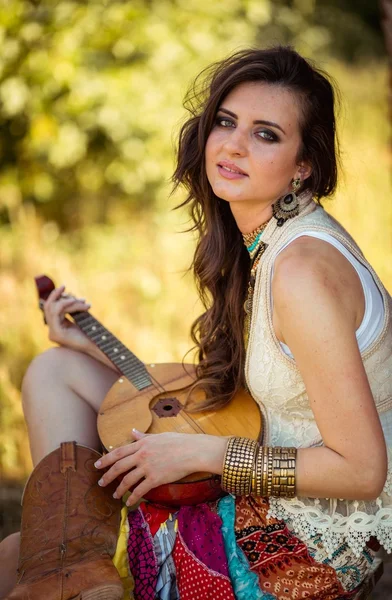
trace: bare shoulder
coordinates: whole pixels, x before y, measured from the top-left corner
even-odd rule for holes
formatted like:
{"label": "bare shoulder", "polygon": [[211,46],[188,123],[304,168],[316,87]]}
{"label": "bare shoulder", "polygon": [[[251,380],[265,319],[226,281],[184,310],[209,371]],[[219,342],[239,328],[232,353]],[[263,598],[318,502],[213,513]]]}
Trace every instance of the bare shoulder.
{"label": "bare shoulder", "polygon": [[279,315],[290,309],[290,304],[310,307],[316,303],[319,307],[335,305],[347,319],[351,320],[357,329],[363,318],[365,306],[364,296],[361,282],[357,273],[352,265],[340,251],[328,242],[308,236],[302,236],[291,243],[276,258],[272,285],[274,301],[277,313],[276,318],[279,319]]}

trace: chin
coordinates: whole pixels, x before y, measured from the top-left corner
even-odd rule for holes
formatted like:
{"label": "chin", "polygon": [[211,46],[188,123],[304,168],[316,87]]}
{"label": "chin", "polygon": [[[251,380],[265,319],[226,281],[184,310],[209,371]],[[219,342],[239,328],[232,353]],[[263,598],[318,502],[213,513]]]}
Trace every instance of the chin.
{"label": "chin", "polygon": [[225,201],[229,202],[236,201],[240,201],[245,199],[245,195],[240,190],[228,189],[222,186],[216,186],[212,187],[214,194],[219,198]]}

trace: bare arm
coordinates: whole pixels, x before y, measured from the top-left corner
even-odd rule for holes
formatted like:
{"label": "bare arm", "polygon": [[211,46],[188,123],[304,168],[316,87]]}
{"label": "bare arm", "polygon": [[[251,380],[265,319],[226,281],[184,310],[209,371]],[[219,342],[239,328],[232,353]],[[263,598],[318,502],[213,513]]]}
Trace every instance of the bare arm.
{"label": "bare arm", "polygon": [[324,447],[299,450],[297,465],[297,492],[299,496],[344,498],[349,499],[374,499],[381,493],[387,475],[387,461],[385,441],[372,394],[357,343],[355,333],[358,323],[358,311],[362,300],[360,282],[353,268],[343,256],[329,244],[308,238],[292,243],[292,248],[277,261],[273,285],[274,308],[283,340],[289,345],[304,381],[314,415],[324,442]]}

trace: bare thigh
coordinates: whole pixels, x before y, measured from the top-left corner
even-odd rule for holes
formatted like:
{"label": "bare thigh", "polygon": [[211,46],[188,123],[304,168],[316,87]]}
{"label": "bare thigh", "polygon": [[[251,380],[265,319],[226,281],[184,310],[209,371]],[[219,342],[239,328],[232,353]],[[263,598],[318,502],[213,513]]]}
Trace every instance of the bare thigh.
{"label": "bare thigh", "polygon": [[61,442],[72,440],[96,449],[100,448],[96,425],[97,412],[106,394],[119,376],[115,371],[87,355],[64,347],[58,347],[49,350],[38,356],[31,363],[24,377],[22,388],[23,408],[28,429],[31,451],[34,465],[38,463],[44,456],[59,446]]}

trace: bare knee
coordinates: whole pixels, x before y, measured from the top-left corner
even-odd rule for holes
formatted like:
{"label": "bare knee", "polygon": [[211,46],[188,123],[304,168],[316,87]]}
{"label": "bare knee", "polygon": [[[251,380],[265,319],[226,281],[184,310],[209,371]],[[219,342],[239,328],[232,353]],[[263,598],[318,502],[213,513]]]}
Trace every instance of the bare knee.
{"label": "bare knee", "polygon": [[57,398],[59,402],[68,402],[71,396],[87,403],[96,413],[105,396],[118,377],[118,373],[94,358],[84,353],[63,347],[56,347],[50,349],[34,358],[26,372],[22,384],[22,399],[25,415],[35,413],[37,409],[46,407],[48,402],[53,403],[53,398]]}
{"label": "bare knee", "polygon": [[71,361],[75,359],[76,352],[70,349],[62,347],[51,348],[35,357],[26,370],[22,383],[22,401],[24,409],[31,399],[32,393],[43,389],[53,385],[54,380],[58,384],[66,378],[68,372],[67,367]]}
{"label": "bare knee", "polygon": [[31,405],[34,411],[37,406],[41,406],[46,404],[48,398],[52,398],[54,393],[62,395],[62,392],[73,387],[75,383],[75,371],[78,363],[84,363],[87,361],[97,362],[82,353],[62,346],[56,346],[36,356],[31,362],[24,375],[22,383],[22,402],[25,415]]}

